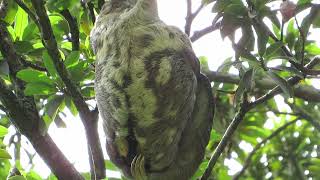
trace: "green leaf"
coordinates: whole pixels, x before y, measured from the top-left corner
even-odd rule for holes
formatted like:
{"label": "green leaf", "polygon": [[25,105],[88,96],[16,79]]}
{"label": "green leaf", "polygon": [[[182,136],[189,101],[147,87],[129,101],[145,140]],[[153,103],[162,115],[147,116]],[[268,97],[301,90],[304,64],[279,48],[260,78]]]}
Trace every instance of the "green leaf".
{"label": "green leaf", "polygon": [[8,10],[4,19],[4,21],[10,25],[14,22],[18,9],[18,5],[13,1],[11,0],[6,2],[8,2]]}
{"label": "green leaf", "polygon": [[312,165],[308,167],[309,170],[314,173],[319,173],[320,171],[320,167],[315,165]]}
{"label": "green leaf", "polygon": [[312,43],[310,44],[309,44],[305,47],[305,51],[311,54],[312,55],[319,55],[320,53],[320,48],[316,45],[318,44]]}
{"label": "green leaf", "polygon": [[9,66],[7,61],[3,60],[1,61],[0,62],[0,73],[1,75],[5,75],[5,76],[9,75]]}
{"label": "green leaf", "polygon": [[53,120],[55,119],[58,112],[59,112],[59,108],[62,104],[64,100],[64,96],[62,95],[54,95],[48,98],[48,102],[45,106],[45,113]]}
{"label": "green leaf", "polygon": [[301,6],[307,4],[309,4],[313,1],[311,0],[299,0],[297,4],[297,6]]}
{"label": "green leaf", "polygon": [[39,30],[34,22],[30,23],[26,26],[26,27],[23,33],[22,40],[24,41],[28,41],[32,40],[36,37],[40,38],[39,31]]}
{"label": "green leaf", "polygon": [[265,138],[269,135],[268,131],[267,131],[264,129],[257,126],[248,126],[244,128],[244,131],[248,133],[246,134],[249,135],[252,137],[252,136],[256,137],[260,137]]}
{"label": "green leaf", "polygon": [[239,63],[243,63],[240,61],[241,62],[237,61],[232,61],[232,57],[228,57],[230,58],[226,58],[222,64],[222,65],[218,67],[217,72],[228,72],[231,66],[237,65]]}
{"label": "green leaf", "polygon": [[29,180],[42,180],[43,179],[39,174],[34,171],[31,171],[26,174],[26,179]]}
{"label": "green leaf", "polygon": [[7,179],[9,180],[27,180],[24,176],[18,175],[14,176],[11,177]]}
{"label": "green leaf", "polygon": [[0,137],[4,137],[8,132],[8,129],[5,127],[0,125]]}
{"label": "green leaf", "polygon": [[200,56],[199,59],[201,70],[203,72],[208,72],[209,71],[208,58],[204,56]]}
{"label": "green leaf", "polygon": [[279,41],[280,42],[276,42],[270,45],[266,50],[266,52],[264,57],[268,60],[272,58],[280,48],[284,45],[283,43]]}
{"label": "green leaf", "polygon": [[82,89],[81,88],[81,92],[83,96],[87,98],[91,98],[95,96],[95,94],[94,87],[86,87]]}
{"label": "green leaf", "polygon": [[52,76],[56,78],[57,76],[58,78],[58,74],[55,67],[51,57],[50,56],[47,51],[44,51],[43,54],[43,61],[46,68],[50,74]]}
{"label": "green leaf", "polygon": [[254,34],[252,29],[251,26],[243,26],[245,27],[241,27],[242,31],[242,36],[238,42],[238,46],[246,49],[249,51],[253,51],[254,50],[255,40]]}
{"label": "green leaf", "polygon": [[78,111],[77,108],[71,98],[72,97],[66,97],[65,99],[65,103],[68,108],[73,115],[76,116],[78,115]]}
{"label": "green leaf", "polygon": [[270,77],[277,83],[285,94],[286,95],[289,97],[293,97],[293,89],[288,82],[277,74],[275,73],[271,70],[270,70],[267,72]]}
{"label": "green leaf", "polygon": [[202,3],[206,5],[207,5],[213,2],[215,0],[202,0]]}
{"label": "green leaf", "polygon": [[26,82],[31,83],[40,82],[50,84],[50,85],[54,85],[55,81],[51,79],[43,72],[31,69],[25,69],[23,70],[22,70],[17,73],[17,77],[22,80]]}
{"label": "green leaf", "polygon": [[118,171],[119,169],[109,160],[105,160],[105,163],[106,169],[114,171]]}
{"label": "green leaf", "polygon": [[216,13],[219,12],[223,11],[226,7],[227,6],[231,3],[231,0],[219,0],[221,1],[216,1],[216,2],[213,7],[212,10],[212,12]]}
{"label": "green leaf", "polygon": [[38,95],[48,95],[56,93],[57,91],[56,87],[48,84],[47,83],[37,82],[35,83],[29,83],[27,84],[25,89],[24,92],[27,96]]}
{"label": "green leaf", "polygon": [[263,57],[266,51],[266,47],[269,37],[268,33],[262,28],[257,27],[255,28],[258,38],[258,52],[261,57]]}
{"label": "green leaf", "polygon": [[15,25],[14,28],[17,39],[18,37],[21,41],[22,40],[23,34],[23,33],[25,29],[28,24],[28,15],[23,9],[19,7],[17,12],[16,15]]}
{"label": "green leaf", "polygon": [[199,166],[198,169],[191,179],[192,180],[196,180],[200,178],[202,176],[206,169],[209,162],[207,161],[209,160],[207,160],[203,161]]}
{"label": "green leaf", "polygon": [[236,91],[234,98],[234,105],[237,105],[240,100],[241,100],[244,93],[244,92],[249,91],[252,89],[253,85],[254,70],[253,69],[249,69],[249,70],[245,72],[239,83],[239,85]]}
{"label": "green leaf", "polygon": [[49,128],[53,121],[52,117],[51,119],[46,113],[42,118],[43,120],[44,121],[40,122],[41,132],[41,134],[45,134]]}
{"label": "green leaf", "polygon": [[285,41],[288,45],[289,49],[292,50],[294,46],[294,44],[299,35],[298,29],[297,31],[294,27],[294,20],[292,20],[294,19],[290,20],[288,24],[287,29],[285,40]]}
{"label": "green leaf", "polygon": [[79,61],[80,56],[80,52],[78,51],[74,51],[70,53],[67,57],[64,63],[67,68],[71,66],[72,66],[76,65]]}
{"label": "green leaf", "polygon": [[0,149],[0,159],[11,159],[12,158],[10,154],[5,150],[4,149]]}
{"label": "green leaf", "polygon": [[217,179],[222,180],[231,180],[232,179],[228,174],[228,169],[224,167],[225,168],[220,168],[219,173],[217,175]]}
{"label": "green leaf", "polygon": [[243,4],[241,3],[243,2],[236,2],[238,3],[230,4],[224,9],[224,13],[237,16],[242,16],[247,14],[247,10]]}
{"label": "green leaf", "polygon": [[71,79],[75,82],[79,82],[83,80],[84,80],[84,79],[89,72],[89,68],[87,63],[83,61],[80,61],[80,62],[73,66],[70,66],[68,69],[70,73],[71,77]]}
{"label": "green leaf", "polygon": [[312,158],[311,161],[312,164],[317,166],[320,167],[320,158]]}
{"label": "green leaf", "polygon": [[314,19],[313,23],[313,27],[316,28],[320,28],[320,13],[318,13],[319,15]]}
{"label": "green leaf", "polygon": [[48,0],[48,1],[47,5],[49,10],[52,11],[60,11],[65,9],[69,9],[75,6],[76,6],[79,1],[77,0],[67,0],[69,1],[63,0]]}
{"label": "green leaf", "polygon": [[275,67],[280,70],[289,72],[303,79],[304,78],[304,74],[300,71],[294,67],[280,66]]}

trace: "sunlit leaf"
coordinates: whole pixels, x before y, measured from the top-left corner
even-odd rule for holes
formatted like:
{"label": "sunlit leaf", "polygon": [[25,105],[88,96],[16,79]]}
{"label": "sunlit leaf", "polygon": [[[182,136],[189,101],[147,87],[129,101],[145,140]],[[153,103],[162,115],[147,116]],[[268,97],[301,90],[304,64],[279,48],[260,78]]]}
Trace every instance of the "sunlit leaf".
{"label": "sunlit leaf", "polygon": [[11,157],[9,153],[5,150],[4,149],[0,149],[0,159],[11,159]]}
{"label": "sunlit leaf", "polygon": [[8,132],[8,129],[5,127],[0,125],[0,137],[4,137]]}
{"label": "sunlit leaf", "polygon": [[48,84],[46,83],[38,82],[34,82],[36,83],[28,83],[25,88],[24,93],[29,96],[34,95],[48,95],[56,93],[57,91],[56,87]]}
{"label": "sunlit leaf", "polygon": [[55,81],[51,79],[43,72],[31,69],[25,69],[23,70],[22,70],[17,73],[17,77],[22,80],[26,82],[31,83],[39,82],[46,83],[52,85],[56,82]]}
{"label": "sunlit leaf", "polygon": [[28,24],[28,15],[23,9],[19,7],[16,15],[15,25],[14,27],[16,36],[21,40],[22,40],[23,34],[25,29]]}

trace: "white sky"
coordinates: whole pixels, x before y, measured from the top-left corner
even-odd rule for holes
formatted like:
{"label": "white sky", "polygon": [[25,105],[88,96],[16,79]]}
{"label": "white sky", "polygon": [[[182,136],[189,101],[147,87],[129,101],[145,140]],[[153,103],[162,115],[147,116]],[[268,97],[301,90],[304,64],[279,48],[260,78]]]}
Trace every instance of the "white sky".
{"label": "white sky", "polygon": [[[54,125],[50,126],[49,133],[56,143],[66,156],[75,166],[81,172],[89,172],[89,164],[88,160],[85,133],[78,117],[74,118],[68,111],[66,121],[68,129],[59,129]],[[193,46],[197,56],[208,56],[210,68],[214,70],[228,57],[233,56],[233,51],[228,40],[222,41],[219,31],[216,31],[195,42]],[[186,0],[159,0],[158,3],[160,18],[169,25],[174,25],[178,27],[182,30],[184,29],[186,10]],[[193,30],[198,30],[210,25],[214,16],[210,13],[211,9],[211,6],[204,9],[194,21]],[[35,167],[35,171],[39,173],[44,177],[48,176],[50,172],[44,162],[37,155],[34,160]],[[228,159],[224,162],[230,167],[234,167],[234,171],[228,172],[233,174],[241,168],[238,163],[231,159]],[[101,135],[102,147],[106,156],[105,148],[104,137],[102,130],[100,129]],[[198,7],[201,0],[193,0],[194,4],[194,10]],[[27,159],[21,159],[22,164],[28,164]],[[27,157],[25,153],[20,157]],[[29,145],[28,145],[31,150],[33,148]],[[13,128],[11,128],[11,132],[13,132]]]}

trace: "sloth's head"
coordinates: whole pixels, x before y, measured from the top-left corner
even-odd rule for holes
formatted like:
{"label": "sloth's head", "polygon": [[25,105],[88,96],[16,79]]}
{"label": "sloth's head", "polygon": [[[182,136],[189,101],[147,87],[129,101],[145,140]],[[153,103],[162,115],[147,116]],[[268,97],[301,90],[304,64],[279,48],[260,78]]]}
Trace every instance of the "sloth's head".
{"label": "sloth's head", "polygon": [[105,15],[113,13],[121,13],[125,10],[131,9],[135,4],[136,4],[137,0],[106,0],[104,4],[100,13],[101,14]]}

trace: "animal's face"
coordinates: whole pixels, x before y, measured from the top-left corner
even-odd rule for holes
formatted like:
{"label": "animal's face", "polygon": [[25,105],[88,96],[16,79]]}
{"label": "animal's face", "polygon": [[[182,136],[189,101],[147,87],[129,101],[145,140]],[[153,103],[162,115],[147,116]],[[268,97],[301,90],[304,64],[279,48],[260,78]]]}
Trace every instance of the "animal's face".
{"label": "animal's face", "polygon": [[120,13],[125,10],[128,9],[130,9],[136,4],[137,0],[106,0],[103,6],[100,14],[107,15],[113,13]]}

